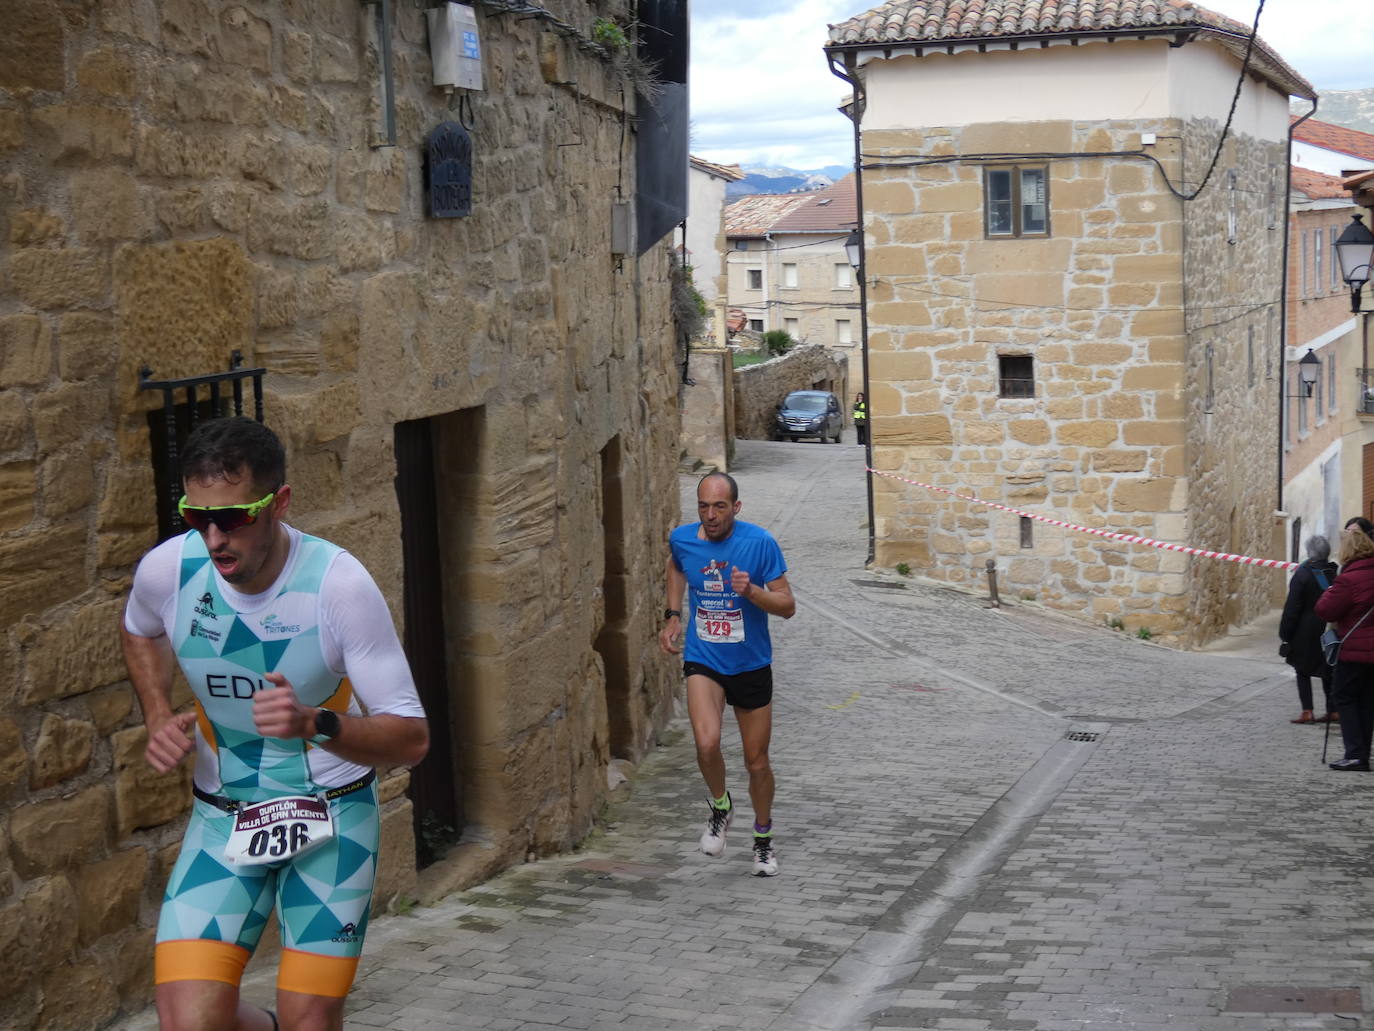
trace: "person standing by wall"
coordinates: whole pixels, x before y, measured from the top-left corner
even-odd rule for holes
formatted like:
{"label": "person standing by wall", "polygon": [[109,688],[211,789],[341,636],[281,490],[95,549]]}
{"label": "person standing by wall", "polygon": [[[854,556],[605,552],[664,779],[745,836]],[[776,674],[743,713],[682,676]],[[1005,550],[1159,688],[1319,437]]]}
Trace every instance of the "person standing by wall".
{"label": "person standing by wall", "polygon": [[[723,710],[727,702],[733,707],[741,737],[754,815],[753,868],[757,876],[775,876],[779,869],[771,819],[775,785],[769,758],[773,684],[768,616],[792,617],[796,609],[781,549],[766,529],[734,518],[741,509],[736,481],[725,473],[710,473],[699,482],[697,492],[699,522],[678,527],[670,536],[665,623],[658,640],[664,653],[684,655],[688,707],[700,769],[708,788],[710,815],[699,844],[702,851],[713,858],[723,854],[734,808],[720,746]],[[689,612],[685,645],[677,643],[684,626],[679,605],[688,591]]]}
{"label": "person standing by wall", "polygon": [[[1332,668],[1326,663],[1320,640],[1326,624],[1315,613],[1316,601],[1336,577],[1337,566],[1329,561],[1330,545],[1326,538],[1318,535],[1308,538],[1304,544],[1309,558],[1297,568],[1291,580],[1279,627],[1279,635],[1283,645],[1281,652],[1295,672],[1301,709],[1300,716],[1290,722],[1301,724],[1329,722],[1337,718],[1331,695]],[[1315,717],[1312,682],[1313,676],[1320,678],[1325,704],[1323,717]]]}
{"label": "person standing by wall", "polygon": [[1344,747],[1344,757],[1329,764],[1332,769],[1344,771],[1368,771],[1370,767],[1370,742],[1374,727],[1374,548],[1374,540],[1360,528],[1353,526],[1342,531],[1339,555],[1340,573],[1315,604],[1315,613],[1319,619],[1333,623],[1342,641],[1334,671],[1332,692],[1339,718]]}
{"label": "person standing by wall", "polygon": [[868,421],[865,395],[861,391],[855,395],[853,406],[853,418],[858,443],[861,447],[868,443]]}
{"label": "person standing by wall", "polygon": [[[155,938],[156,1005],[163,1031],[211,1028],[263,1031],[342,1028],[344,1000],[352,984],[368,921],[380,833],[375,767],[418,764],[429,748],[427,721],[385,600],[363,565],[339,547],[286,525],[292,490],[285,477],[285,452],[274,432],[250,418],[203,421],[189,436],[181,455],[184,491],[179,511],[191,530],[153,548],[138,564],[121,628],[124,654],[148,732],[145,760],[164,773],[194,754],[194,804],[178,859],[168,881]],[[241,975],[274,908],[283,932],[275,1014],[240,1002]],[[194,710],[178,713],[172,707],[173,668],[179,664],[194,694]]]}

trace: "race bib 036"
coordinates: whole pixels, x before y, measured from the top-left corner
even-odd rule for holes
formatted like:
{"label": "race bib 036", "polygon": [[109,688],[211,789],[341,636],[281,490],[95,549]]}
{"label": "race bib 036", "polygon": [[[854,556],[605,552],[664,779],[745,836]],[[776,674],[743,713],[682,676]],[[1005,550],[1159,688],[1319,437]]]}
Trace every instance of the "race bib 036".
{"label": "race bib 036", "polygon": [[235,815],[235,823],[226,845],[225,858],[232,863],[255,865],[274,863],[289,859],[332,838],[334,830],[328,804],[322,798],[311,796],[287,796],[240,808]]}

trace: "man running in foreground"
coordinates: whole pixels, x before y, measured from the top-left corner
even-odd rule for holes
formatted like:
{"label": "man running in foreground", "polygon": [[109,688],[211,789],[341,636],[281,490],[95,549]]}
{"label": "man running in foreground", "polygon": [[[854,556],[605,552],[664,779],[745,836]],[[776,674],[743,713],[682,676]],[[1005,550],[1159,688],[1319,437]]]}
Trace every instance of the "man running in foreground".
{"label": "man running in foreground", "polygon": [[[723,711],[727,702],[733,707],[740,732],[754,813],[753,866],[756,876],[775,876],[779,869],[773,834],[771,811],[775,786],[768,753],[771,731],[772,670],[768,615],[790,618],[796,610],[780,546],[764,528],[735,518],[741,507],[736,480],[723,473],[711,473],[698,482],[698,522],[678,527],[670,536],[665,624],[659,636],[660,647],[669,654],[683,652],[688,706],[700,768],[710,794],[710,817],[700,840],[701,851],[710,856],[722,856],[734,809],[720,746]],[[676,642],[684,627],[680,606],[685,587],[690,594],[685,648]]]}
{"label": "man running in foreground", "polygon": [[[345,550],[284,523],[291,499],[282,444],[271,430],[246,417],[203,422],[190,435],[181,456],[184,491],[179,510],[192,531],[166,540],[144,556],[137,569],[122,626],[124,653],[149,735],[145,759],[159,772],[169,772],[194,751],[194,806],[160,912],[155,955],[156,1003],[164,1031],[273,1031],[277,1029],[339,1030],[366,929],[375,876],[379,829],[374,767],[419,763],[429,746],[427,722],[385,600],[367,571]],[[240,977],[275,906],[283,933],[275,1013],[239,1002]],[[175,713],[171,701],[174,662],[179,663],[195,697],[194,711]]]}

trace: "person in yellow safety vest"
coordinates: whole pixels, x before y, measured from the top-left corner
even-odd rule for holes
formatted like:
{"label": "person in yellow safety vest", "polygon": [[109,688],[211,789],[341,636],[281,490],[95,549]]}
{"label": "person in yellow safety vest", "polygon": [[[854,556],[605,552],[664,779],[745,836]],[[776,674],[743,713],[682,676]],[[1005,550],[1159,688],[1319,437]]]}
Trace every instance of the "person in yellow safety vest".
{"label": "person in yellow safety vest", "polygon": [[853,406],[853,419],[856,431],[858,445],[868,444],[868,427],[865,396],[860,392],[856,394]]}

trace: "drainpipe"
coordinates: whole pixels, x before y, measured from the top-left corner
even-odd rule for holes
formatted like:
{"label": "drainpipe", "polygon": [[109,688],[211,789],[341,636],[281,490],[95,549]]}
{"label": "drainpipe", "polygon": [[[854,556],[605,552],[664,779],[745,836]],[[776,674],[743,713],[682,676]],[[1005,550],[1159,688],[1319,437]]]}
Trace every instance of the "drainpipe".
{"label": "drainpipe", "polygon": [[764,232],[764,239],[765,250],[763,258],[763,302],[764,326],[765,332],[772,330],[772,309],[770,305],[770,287],[773,271],[773,242],[770,232]]}
{"label": "drainpipe", "polygon": [[829,67],[832,73],[850,85],[853,92],[849,114],[853,127],[854,165],[857,226],[860,232],[859,297],[861,324],[861,351],[863,392],[866,406],[867,426],[865,453],[865,474],[868,524],[868,547],[866,565],[871,567],[875,560],[875,528],[873,474],[867,470],[873,467],[873,446],[876,414],[869,383],[869,331],[867,313],[867,277],[861,141],[860,127],[867,97],[857,73],[857,57],[853,51],[843,53],[843,71],[837,66],[835,54],[828,54]]}
{"label": "drainpipe", "polygon": [[1318,104],[1317,98],[1312,98],[1312,108],[1300,118],[1291,124],[1288,133],[1288,146],[1286,155],[1283,221],[1283,236],[1280,301],[1279,410],[1277,460],[1277,512],[1284,512],[1284,449],[1287,425],[1287,368],[1286,351],[1288,340],[1288,297],[1290,229],[1291,223],[1291,156],[1294,130],[1316,112]]}

